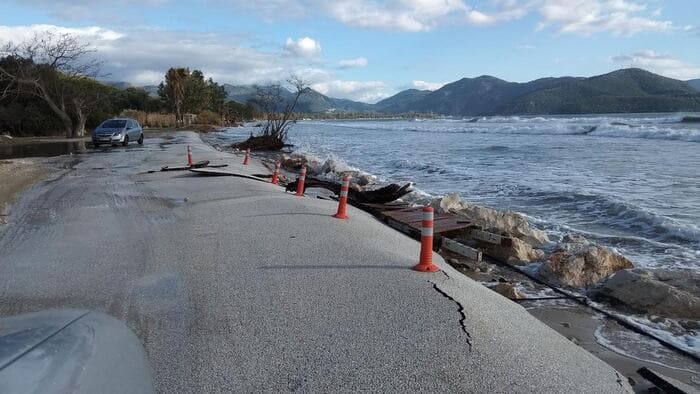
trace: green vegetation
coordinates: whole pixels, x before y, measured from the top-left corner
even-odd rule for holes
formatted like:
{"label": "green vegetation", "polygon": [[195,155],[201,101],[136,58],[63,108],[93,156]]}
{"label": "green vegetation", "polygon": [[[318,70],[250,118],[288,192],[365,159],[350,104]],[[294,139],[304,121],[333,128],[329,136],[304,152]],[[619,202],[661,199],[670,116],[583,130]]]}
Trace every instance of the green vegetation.
{"label": "green vegetation", "polygon": [[210,79],[205,79],[202,71],[185,68],[172,68],[165,73],[164,82],[159,85],[157,98],[141,87],[128,87],[121,89],[99,81],[99,61],[91,60],[89,47],[73,36],[48,33],[19,44],[10,43],[0,49],[5,56],[0,58],[0,132],[16,135],[49,135],[62,133],[68,138],[78,138],[107,118],[120,115],[134,117],[147,127],[188,126],[193,123],[198,124],[222,126],[256,118],[259,114],[254,106],[227,101],[224,87]]}

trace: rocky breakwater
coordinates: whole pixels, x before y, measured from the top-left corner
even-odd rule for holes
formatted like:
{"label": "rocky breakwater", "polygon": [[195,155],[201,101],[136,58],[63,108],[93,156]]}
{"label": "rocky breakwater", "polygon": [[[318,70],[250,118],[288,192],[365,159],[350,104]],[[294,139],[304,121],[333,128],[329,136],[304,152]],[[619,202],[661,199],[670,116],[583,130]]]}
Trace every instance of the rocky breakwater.
{"label": "rocky breakwater", "polygon": [[657,269],[653,270],[637,269],[619,271],[591,289],[589,293],[594,300],[606,302],[634,313],[646,313],[669,318],[684,319],[678,323],[689,329],[700,329],[700,273],[690,270],[675,270]]}
{"label": "rocky breakwater", "polygon": [[[486,256],[515,266],[541,262],[536,274],[553,285],[583,289],[593,298],[634,313],[650,313],[665,317],[686,319],[700,327],[700,274],[694,272],[635,269],[632,261],[611,249],[595,243],[582,236],[574,234],[565,235],[560,243],[551,242],[545,232],[532,226],[523,215],[510,211],[503,211],[481,206],[462,200],[455,192],[430,201],[437,213],[453,213],[464,217],[484,231],[506,237],[511,241],[500,245],[474,239],[468,232],[457,236],[459,242],[480,249]],[[289,170],[297,170],[305,164],[309,173],[319,177],[337,181],[344,176],[352,176],[351,188],[359,191],[367,190],[378,181],[375,177],[350,167],[340,165],[333,160],[319,161],[301,154],[290,154],[281,156],[282,165]],[[522,294],[516,294],[510,289],[503,285],[499,292],[512,299],[522,298]]]}
{"label": "rocky breakwater", "polygon": [[[497,245],[472,239],[466,234],[460,236],[458,241],[482,250],[487,255],[497,260],[516,265],[522,265],[534,262],[541,262],[537,275],[552,285],[584,289],[593,300],[605,302],[626,312],[655,315],[661,318],[678,319],[676,323],[686,329],[700,329],[700,273],[689,270],[643,269],[635,268],[631,260],[611,249],[595,243],[580,235],[567,234],[558,245],[550,242],[544,232],[531,226],[525,217],[514,212],[496,210],[462,201],[455,193],[436,200],[431,203],[438,212],[450,212],[464,216],[487,231],[513,239],[509,246]],[[504,286],[499,292],[512,299],[520,298]],[[542,248],[550,249],[551,253],[546,253]]]}
{"label": "rocky breakwater", "polygon": [[556,285],[574,287],[588,287],[597,283],[603,279],[620,270],[634,268],[633,262],[609,249],[592,242],[581,236],[567,234],[554,252],[550,254],[546,260],[540,267],[538,273],[541,277]]}
{"label": "rocky breakwater", "polygon": [[530,225],[525,217],[512,211],[501,211],[463,201],[457,194],[449,194],[433,201],[432,205],[438,213],[451,213],[463,216],[485,231],[509,238],[513,241],[506,245],[498,245],[474,239],[467,233],[459,236],[458,240],[463,243],[482,250],[484,254],[503,262],[518,265],[524,265],[534,261],[539,261],[543,259],[546,253],[541,249],[549,240],[546,233]]}

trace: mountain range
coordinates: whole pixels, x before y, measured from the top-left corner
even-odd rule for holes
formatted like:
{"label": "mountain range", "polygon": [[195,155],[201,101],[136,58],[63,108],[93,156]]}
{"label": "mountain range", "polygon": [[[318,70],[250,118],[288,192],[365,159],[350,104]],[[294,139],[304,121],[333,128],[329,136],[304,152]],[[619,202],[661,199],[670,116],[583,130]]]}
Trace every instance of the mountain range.
{"label": "mountain range", "polygon": [[700,91],[700,79],[693,79],[686,82],[690,85],[690,86],[699,91]]}
{"label": "mountain range", "polygon": [[[430,113],[453,116],[568,114],[626,112],[659,112],[700,111],[700,80],[682,81],[664,77],[638,68],[630,68],[588,78],[575,77],[544,78],[524,83],[510,82],[486,75],[474,78],[464,78],[446,85],[434,91],[412,89],[404,90],[373,105],[349,100],[331,98],[310,89],[301,97],[297,110],[301,112],[335,112]],[[255,87],[225,85],[229,98],[236,101],[246,102],[255,96]],[[286,98],[291,98],[291,92],[285,91]]]}
{"label": "mountain range", "polygon": [[[295,111],[307,113],[359,112],[398,113],[416,112],[455,116],[570,114],[599,113],[700,111],[700,79],[685,81],[668,78],[637,68],[617,70],[606,74],[586,78],[576,77],[545,78],[523,83],[511,82],[485,75],[474,78],[465,78],[449,83],[434,91],[411,89],[405,90],[373,104],[329,97],[308,87],[300,99]],[[242,103],[253,101],[259,86],[223,84],[228,99]],[[283,102],[289,102],[293,96],[292,92],[282,88]],[[153,95],[154,86],[143,87]]]}

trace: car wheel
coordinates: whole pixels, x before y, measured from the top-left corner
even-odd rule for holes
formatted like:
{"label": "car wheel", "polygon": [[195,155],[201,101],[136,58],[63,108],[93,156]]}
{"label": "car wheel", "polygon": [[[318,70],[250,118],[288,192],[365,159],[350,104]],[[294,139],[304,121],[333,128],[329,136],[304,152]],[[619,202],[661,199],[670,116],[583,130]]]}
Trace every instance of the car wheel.
{"label": "car wheel", "polygon": [[127,136],[129,135],[125,136],[123,141],[122,144],[123,146],[127,146],[129,142],[129,137]]}
{"label": "car wheel", "polygon": [[99,145],[101,144],[97,143],[99,142],[93,141],[93,147],[95,148],[99,148]]}
{"label": "car wheel", "polygon": [[139,145],[143,145],[144,137],[143,133],[141,133],[140,138],[139,136],[138,143]]}

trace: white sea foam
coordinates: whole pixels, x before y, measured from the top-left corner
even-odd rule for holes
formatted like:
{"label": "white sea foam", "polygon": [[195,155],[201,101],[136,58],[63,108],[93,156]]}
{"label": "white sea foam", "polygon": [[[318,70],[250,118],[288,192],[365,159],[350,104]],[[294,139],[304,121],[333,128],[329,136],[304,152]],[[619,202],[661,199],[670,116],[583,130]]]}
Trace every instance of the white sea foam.
{"label": "white sea foam", "polygon": [[[675,365],[687,365],[686,361],[679,358],[677,354],[671,351],[656,341],[634,332],[627,330],[622,330],[615,332],[610,331],[606,332],[604,325],[599,325],[594,332],[594,337],[597,343],[610,350],[621,355],[645,362],[673,369],[694,373],[700,373],[700,369],[692,369]],[[663,333],[667,337],[671,334]]]}
{"label": "white sea foam", "polygon": [[434,119],[419,121],[398,121],[394,122],[380,121],[356,122],[316,122],[320,124],[331,124],[337,128],[366,129],[380,131],[396,131],[426,133],[490,133],[530,135],[585,135],[593,137],[673,140],[691,142],[700,142],[700,126],[679,124],[683,114],[667,116],[629,117],[601,116],[581,117],[487,117],[468,119]]}

